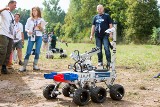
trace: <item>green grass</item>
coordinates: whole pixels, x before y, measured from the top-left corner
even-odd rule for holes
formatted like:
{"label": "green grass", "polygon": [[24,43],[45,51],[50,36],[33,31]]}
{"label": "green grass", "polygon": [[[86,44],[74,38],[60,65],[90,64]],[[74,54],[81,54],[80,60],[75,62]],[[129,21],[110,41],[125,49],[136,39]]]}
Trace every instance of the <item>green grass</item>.
{"label": "green grass", "polygon": [[[117,45],[116,62],[116,66],[131,68],[135,67],[138,71],[142,72],[152,70],[152,71],[156,71],[159,69],[160,65],[160,50],[159,46],[151,45]],[[61,43],[60,46],[67,52],[68,56],[75,50],[79,50],[81,54],[82,53],[83,53],[90,50],[95,47],[95,44],[77,43],[69,43],[67,48],[65,45],[66,44]],[[67,57],[67,58],[63,60],[58,58],[59,57],[58,53],[56,56],[55,54],[54,62],[56,62],[58,64],[63,64],[64,62],[70,64],[68,63],[75,62],[69,57]],[[41,54],[40,59],[44,62],[48,60],[45,57],[45,52],[42,52],[41,50]],[[95,65],[97,65],[97,55],[94,55],[92,58],[92,63]],[[25,54],[26,50],[26,46],[27,40],[23,49],[23,55]],[[105,57],[103,54],[103,58],[104,62],[106,62]],[[46,62],[49,63],[53,63],[51,62]],[[58,47],[58,44],[57,45]],[[104,53],[104,50],[103,51]]]}

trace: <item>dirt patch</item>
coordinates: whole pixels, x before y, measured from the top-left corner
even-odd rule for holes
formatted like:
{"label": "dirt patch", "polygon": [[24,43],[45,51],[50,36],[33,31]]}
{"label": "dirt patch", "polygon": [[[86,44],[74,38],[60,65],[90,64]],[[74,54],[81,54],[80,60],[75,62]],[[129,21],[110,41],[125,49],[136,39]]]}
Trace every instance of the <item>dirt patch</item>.
{"label": "dirt patch", "polygon": [[[0,75],[0,107],[78,107],[72,102],[72,98],[64,97],[63,95],[59,95],[56,99],[49,101],[44,98],[42,94],[42,92],[44,88],[47,84],[51,84],[54,82],[51,80],[46,80],[42,77],[44,73],[48,73],[52,71],[59,71],[68,70],[66,69],[62,69],[62,68],[66,67],[67,69],[67,64],[62,66],[61,64],[57,64],[57,65],[53,63],[53,65],[52,65],[54,69],[50,70],[48,66],[41,66],[42,71],[32,71],[32,64],[29,64],[27,72],[23,73],[18,72],[18,65],[14,65],[14,70],[10,70],[10,74],[6,75]],[[158,73],[156,72],[152,72],[152,70],[151,70],[144,72],[137,72],[136,68],[128,67],[117,67],[117,77],[115,83],[123,85],[125,89],[125,95],[122,101],[113,101],[107,94],[107,99],[104,103],[100,104],[93,103],[91,100],[88,105],[84,106],[87,107],[98,107],[96,106],[103,107],[152,107],[160,107],[160,79],[155,79],[152,77]],[[41,64],[43,65],[43,63],[39,63]]]}

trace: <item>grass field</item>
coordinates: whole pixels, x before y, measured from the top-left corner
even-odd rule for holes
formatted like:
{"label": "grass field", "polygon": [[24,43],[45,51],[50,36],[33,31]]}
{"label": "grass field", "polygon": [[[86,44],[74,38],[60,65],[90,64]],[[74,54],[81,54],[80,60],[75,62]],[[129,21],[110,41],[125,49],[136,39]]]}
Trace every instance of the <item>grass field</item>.
{"label": "grass field", "polygon": [[[125,90],[125,95],[122,101],[113,101],[107,94],[107,99],[104,103],[100,104],[96,104],[91,101],[84,107],[126,107],[159,107],[160,103],[160,79],[154,79],[153,76],[157,75],[160,71],[160,50],[159,46],[149,45],[117,45],[116,61],[116,65],[117,77],[115,82],[124,86]],[[52,71],[64,71],[68,70],[68,65],[75,62],[68,56],[75,50],[79,50],[81,54],[90,50],[96,46],[94,44],[76,43],[69,43],[67,48],[64,44],[60,44],[61,48],[67,51],[68,57],[64,59],[59,58],[59,54],[55,54],[53,59],[46,59],[45,56],[46,52],[42,50],[41,51],[40,59],[38,64],[42,71],[33,71],[32,65],[34,56],[31,55],[29,63],[27,67],[27,72],[22,73],[18,72],[19,67],[18,63],[13,65],[14,69],[10,71],[10,75],[0,75],[0,107],[78,107],[72,102],[72,98],[65,97],[62,95],[58,96],[58,98],[54,100],[48,101],[43,97],[42,92],[45,86],[54,82],[51,80],[45,80],[43,76],[44,73],[49,73]],[[93,65],[97,66],[97,55],[92,56]],[[26,51],[26,43],[23,49],[23,56]],[[104,62],[106,61],[104,56]]]}

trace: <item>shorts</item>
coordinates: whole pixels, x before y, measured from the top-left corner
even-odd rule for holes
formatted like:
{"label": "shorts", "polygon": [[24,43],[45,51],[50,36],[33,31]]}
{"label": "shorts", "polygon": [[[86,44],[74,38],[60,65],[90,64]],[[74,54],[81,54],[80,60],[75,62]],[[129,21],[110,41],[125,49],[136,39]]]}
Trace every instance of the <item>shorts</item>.
{"label": "shorts", "polygon": [[14,43],[13,46],[13,50],[18,49],[22,49],[23,46],[22,41],[22,40],[19,41]]}

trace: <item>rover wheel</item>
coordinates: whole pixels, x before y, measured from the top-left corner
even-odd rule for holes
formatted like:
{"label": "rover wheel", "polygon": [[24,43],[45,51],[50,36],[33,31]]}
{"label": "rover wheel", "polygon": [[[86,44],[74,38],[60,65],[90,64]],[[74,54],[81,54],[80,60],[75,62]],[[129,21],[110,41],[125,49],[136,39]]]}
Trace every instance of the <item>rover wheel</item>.
{"label": "rover wheel", "polygon": [[73,97],[73,102],[78,105],[83,106],[87,104],[89,102],[90,96],[88,91],[84,89],[77,89],[74,94]]}
{"label": "rover wheel", "polygon": [[118,84],[113,84],[115,85],[111,86],[110,91],[110,97],[114,100],[121,100],[123,98],[125,91],[123,87],[124,86],[122,86]]}
{"label": "rover wheel", "polygon": [[46,99],[50,100],[48,99],[54,99],[58,96],[57,95],[53,95],[51,94],[54,89],[55,85],[51,84],[47,86],[46,86],[43,91],[43,95]]}
{"label": "rover wheel", "polygon": [[107,90],[101,87],[94,87],[96,88],[92,88],[91,91],[91,100],[96,103],[101,103],[105,101],[106,99],[106,95],[107,95],[106,91]]}
{"label": "rover wheel", "polygon": [[62,92],[65,97],[69,97],[71,93],[70,89],[70,85],[68,84],[67,84],[62,88]]}

